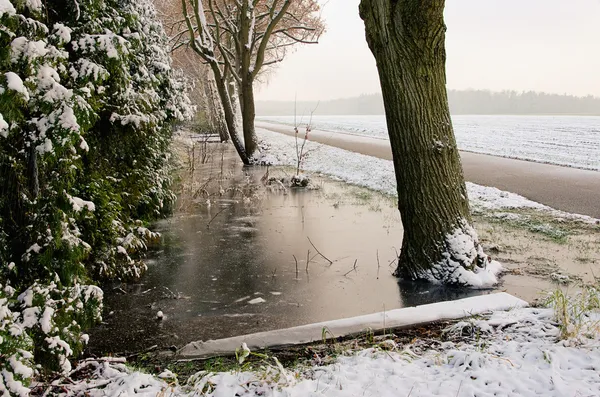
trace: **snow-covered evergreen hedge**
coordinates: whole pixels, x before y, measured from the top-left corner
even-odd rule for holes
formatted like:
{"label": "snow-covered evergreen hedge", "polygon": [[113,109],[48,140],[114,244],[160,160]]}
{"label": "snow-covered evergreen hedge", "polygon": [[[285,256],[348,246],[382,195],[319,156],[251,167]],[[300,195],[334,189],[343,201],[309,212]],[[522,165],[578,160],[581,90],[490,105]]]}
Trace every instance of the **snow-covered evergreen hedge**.
{"label": "snow-covered evergreen hedge", "polygon": [[149,0],[78,0],[74,1],[0,0],[0,352],[0,393],[27,394],[26,384],[31,377],[49,371],[67,371],[70,367],[69,358],[79,353],[87,339],[81,330],[101,318],[102,291],[93,285],[104,278],[137,278],[145,269],[140,257],[148,242],[158,236],[143,226],[146,222],[168,212],[174,198],[170,190],[169,149],[172,122],[188,118],[192,112],[184,83],[171,68],[166,36]]}

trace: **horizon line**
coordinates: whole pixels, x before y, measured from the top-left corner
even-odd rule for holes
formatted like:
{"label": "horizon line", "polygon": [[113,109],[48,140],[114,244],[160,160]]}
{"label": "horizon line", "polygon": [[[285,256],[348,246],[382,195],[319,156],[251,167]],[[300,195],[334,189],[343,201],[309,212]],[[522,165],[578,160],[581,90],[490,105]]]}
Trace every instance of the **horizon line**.
{"label": "horizon line", "polygon": [[[471,92],[484,92],[494,94],[513,92],[518,94],[533,93],[554,96],[558,96],[578,98],[587,98],[591,97],[594,99],[600,99],[600,95],[589,94],[583,95],[579,95],[567,93],[559,93],[542,91],[528,90],[521,90],[507,89],[499,90],[466,88],[468,89],[457,89],[451,88],[446,91]],[[351,96],[333,98],[331,99],[300,99],[296,102],[328,102],[372,96],[382,96],[381,92],[375,92],[373,93],[363,93]],[[295,99],[257,99],[256,102],[295,102]]]}

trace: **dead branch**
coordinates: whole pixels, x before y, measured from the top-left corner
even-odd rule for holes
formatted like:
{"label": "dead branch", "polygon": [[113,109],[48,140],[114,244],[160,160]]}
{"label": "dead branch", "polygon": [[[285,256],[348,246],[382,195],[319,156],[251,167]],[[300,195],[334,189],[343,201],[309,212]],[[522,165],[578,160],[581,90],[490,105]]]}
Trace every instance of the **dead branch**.
{"label": "dead branch", "polygon": [[343,275],[344,277],[346,276],[353,271],[357,272],[357,260],[356,258],[352,269]]}
{"label": "dead branch", "polygon": [[219,214],[227,209],[227,207],[224,208],[217,212],[218,213],[214,215],[209,221],[207,225],[207,229],[209,229],[212,222]]}
{"label": "dead branch", "polygon": [[328,261],[330,265],[333,264],[333,261],[332,261],[320,252],[317,248],[313,243],[309,237],[307,235],[307,238],[312,247],[317,251],[318,255],[319,255],[323,258]]}
{"label": "dead branch", "polygon": [[298,261],[294,254],[293,257],[295,261],[296,275],[296,279],[300,278],[299,277],[298,262]]}

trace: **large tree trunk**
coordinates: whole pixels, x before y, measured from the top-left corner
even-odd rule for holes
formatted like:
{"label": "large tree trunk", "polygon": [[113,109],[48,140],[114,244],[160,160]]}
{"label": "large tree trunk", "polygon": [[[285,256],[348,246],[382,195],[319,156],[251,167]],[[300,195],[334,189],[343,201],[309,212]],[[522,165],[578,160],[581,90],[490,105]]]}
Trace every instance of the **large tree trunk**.
{"label": "large tree trunk", "polygon": [[399,208],[404,228],[404,236],[396,274],[400,277],[410,279],[422,279],[452,284],[470,284],[470,277],[485,267],[487,260],[478,242],[476,233],[472,227],[468,199],[462,169],[451,122],[447,98],[445,68],[445,25],[443,19],[444,0],[361,0],[360,15],[365,23],[367,41],[377,63],[382,91],[397,183]]}
{"label": "large tree trunk", "polygon": [[234,110],[231,101],[226,85],[226,81],[221,74],[218,65],[211,64],[215,77],[215,82],[222,105],[226,123],[230,138],[238,154],[245,165],[249,165],[250,163],[242,142],[241,142],[237,133]]}
{"label": "large tree trunk", "polygon": [[240,93],[244,139],[246,153],[251,161],[255,158],[258,153],[258,140],[255,129],[255,107],[253,85],[253,79],[247,76],[246,78],[242,78],[241,90]]}

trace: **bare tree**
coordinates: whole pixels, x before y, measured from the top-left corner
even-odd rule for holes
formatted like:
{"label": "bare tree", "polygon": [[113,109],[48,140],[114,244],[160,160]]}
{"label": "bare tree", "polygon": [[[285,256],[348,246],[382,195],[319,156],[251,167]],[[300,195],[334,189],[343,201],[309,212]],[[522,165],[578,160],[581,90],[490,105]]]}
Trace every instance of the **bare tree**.
{"label": "bare tree", "polygon": [[[175,29],[180,28],[173,35],[175,47],[190,46],[210,68],[214,75],[216,85],[221,101],[231,139],[245,164],[249,164],[259,149],[254,126],[255,117],[254,84],[263,69],[283,60],[287,49],[291,46],[300,43],[308,44],[316,42],[324,30],[324,25],[319,13],[319,6],[316,0],[181,0],[181,11],[184,19],[172,24]],[[230,85],[230,81],[234,81],[241,109],[244,147],[238,137],[235,120],[235,102],[231,98],[235,92]]]}
{"label": "bare tree", "polygon": [[[230,63],[235,66],[233,74],[238,82],[243,124],[244,139],[246,151],[249,157],[253,157],[258,149],[257,140],[254,127],[255,117],[254,83],[263,67],[275,64],[283,60],[287,48],[299,43],[306,44],[316,44],[324,29],[324,24],[319,13],[320,8],[316,0],[283,0],[279,1],[251,0],[243,1],[239,2],[235,13],[224,18],[233,34],[235,49],[234,59],[238,62]],[[239,23],[236,27],[232,22],[236,21]]]}
{"label": "bare tree", "polygon": [[223,61],[227,39],[225,32],[221,29],[218,20],[214,20],[209,24],[205,14],[204,6],[201,0],[181,0],[181,9],[183,17],[184,29],[174,35],[175,44],[173,48],[177,49],[182,46],[188,46],[205,61],[212,71],[215,81],[216,88],[220,98],[230,139],[244,164],[251,164],[236,129],[235,115],[227,85],[231,67]]}
{"label": "bare tree", "polygon": [[443,18],[444,0],[361,0],[360,15],[365,24],[367,41],[377,63],[383,96],[397,182],[399,206],[404,228],[404,234],[397,275],[409,279],[422,279],[453,284],[467,284],[474,273],[485,272],[488,259],[483,252],[472,224],[468,199],[460,159],[455,140],[447,100],[445,66],[445,26]]}

